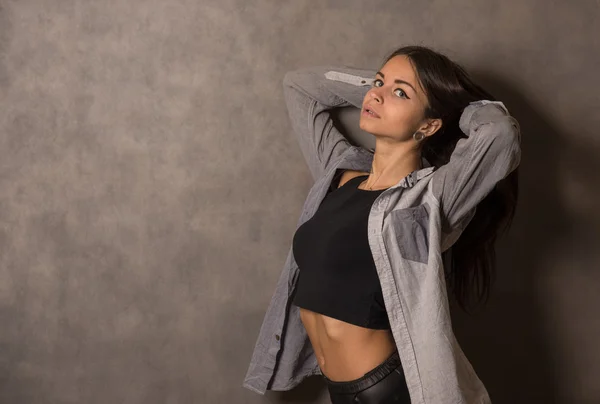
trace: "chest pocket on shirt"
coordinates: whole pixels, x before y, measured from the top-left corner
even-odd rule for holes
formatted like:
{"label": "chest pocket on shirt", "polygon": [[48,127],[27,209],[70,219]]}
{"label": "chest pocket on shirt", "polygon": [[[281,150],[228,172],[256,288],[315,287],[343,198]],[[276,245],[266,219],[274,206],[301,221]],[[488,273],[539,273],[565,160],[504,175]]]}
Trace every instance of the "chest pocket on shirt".
{"label": "chest pocket on shirt", "polygon": [[429,247],[429,205],[426,203],[421,205],[414,207],[397,210],[390,213],[392,217],[394,230],[399,249],[401,254],[405,259],[424,263],[428,263]]}

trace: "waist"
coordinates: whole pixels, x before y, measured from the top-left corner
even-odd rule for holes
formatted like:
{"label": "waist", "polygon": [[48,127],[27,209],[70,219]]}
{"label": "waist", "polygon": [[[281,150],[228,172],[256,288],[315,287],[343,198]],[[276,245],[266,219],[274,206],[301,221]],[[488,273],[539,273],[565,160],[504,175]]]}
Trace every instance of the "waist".
{"label": "waist", "polygon": [[333,380],[351,380],[361,376],[381,363],[395,351],[396,347],[391,330],[380,330],[366,328],[351,324],[317,313],[304,309],[300,309],[300,316],[319,361],[323,374]]}

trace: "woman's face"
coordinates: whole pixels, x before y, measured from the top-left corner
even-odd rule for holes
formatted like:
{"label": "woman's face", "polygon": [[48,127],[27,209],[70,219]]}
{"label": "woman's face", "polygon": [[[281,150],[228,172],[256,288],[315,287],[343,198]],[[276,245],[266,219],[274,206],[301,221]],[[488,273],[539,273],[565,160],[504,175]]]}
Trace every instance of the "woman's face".
{"label": "woman's face", "polygon": [[[414,132],[420,127],[427,102],[426,96],[417,79],[416,74],[407,56],[403,55],[397,55],[388,61],[375,76],[372,87],[367,93],[363,101],[359,124],[361,129],[376,136],[382,136],[394,138],[398,141],[405,141],[411,139]],[[367,109],[372,109],[378,116],[374,116],[367,113]]]}

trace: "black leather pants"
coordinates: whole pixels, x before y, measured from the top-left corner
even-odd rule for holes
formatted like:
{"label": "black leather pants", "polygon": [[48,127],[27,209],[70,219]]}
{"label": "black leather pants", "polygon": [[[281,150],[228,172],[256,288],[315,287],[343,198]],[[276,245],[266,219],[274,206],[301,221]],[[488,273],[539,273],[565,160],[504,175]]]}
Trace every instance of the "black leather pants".
{"label": "black leather pants", "polygon": [[327,384],[332,404],[410,404],[410,398],[397,349],[391,356],[378,366],[356,380],[339,382],[333,381],[323,375]]}

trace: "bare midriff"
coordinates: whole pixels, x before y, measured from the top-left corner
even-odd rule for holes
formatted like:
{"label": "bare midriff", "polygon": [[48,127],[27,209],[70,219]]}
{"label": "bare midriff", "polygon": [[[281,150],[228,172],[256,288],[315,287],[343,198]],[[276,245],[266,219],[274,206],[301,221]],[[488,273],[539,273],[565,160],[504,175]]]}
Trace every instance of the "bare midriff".
{"label": "bare midriff", "polygon": [[[300,308],[300,316],[314,351],[322,372],[327,378],[333,381],[351,381],[359,378],[382,363],[395,351],[396,346],[390,329],[384,330],[370,329],[352,324],[305,309]],[[338,187],[356,176],[370,174],[363,172],[346,170],[341,177]]]}
{"label": "bare midriff", "polygon": [[395,350],[396,346],[390,330],[376,330],[362,327],[329,317],[325,315],[301,308],[300,316],[314,351],[323,375],[333,381],[351,381],[359,378],[386,360]]}

